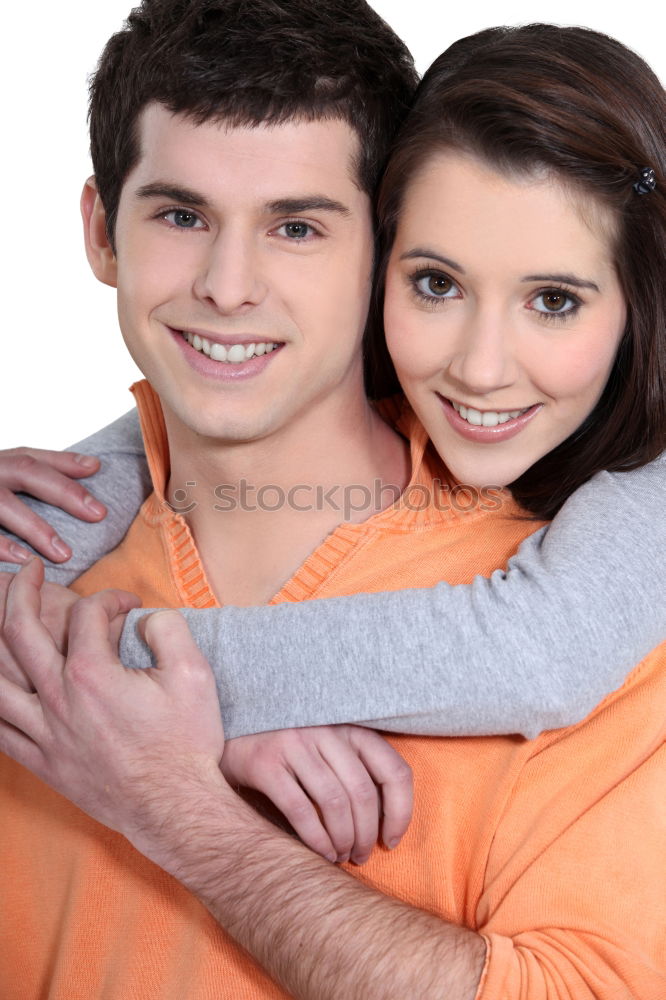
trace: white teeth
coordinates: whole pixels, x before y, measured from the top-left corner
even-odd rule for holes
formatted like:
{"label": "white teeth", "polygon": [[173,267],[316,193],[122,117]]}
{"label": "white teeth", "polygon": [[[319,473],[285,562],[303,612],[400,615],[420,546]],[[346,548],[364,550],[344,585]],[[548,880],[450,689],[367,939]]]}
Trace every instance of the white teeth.
{"label": "white teeth", "polygon": [[227,350],[225,346],[213,342],[210,347],[210,356],[212,360],[224,362],[227,361]]}
{"label": "white teeth", "polygon": [[492,427],[506,422],[511,419],[515,419],[530,408],[507,411],[487,411],[483,412],[451,401],[454,408],[460,415],[465,420],[472,425],[477,426]]}
{"label": "white teeth", "polygon": [[239,364],[250,359],[255,356],[261,356],[266,353],[272,352],[278,345],[272,342],[252,343],[247,345],[237,344],[228,347],[224,345],[209,341],[200,335],[189,332],[183,332],[183,336],[194,349],[205,354],[215,361],[233,364]]}
{"label": "white teeth", "polygon": [[246,358],[246,353],[244,345],[232,345],[227,352],[227,361],[230,363],[235,364],[243,362]]}

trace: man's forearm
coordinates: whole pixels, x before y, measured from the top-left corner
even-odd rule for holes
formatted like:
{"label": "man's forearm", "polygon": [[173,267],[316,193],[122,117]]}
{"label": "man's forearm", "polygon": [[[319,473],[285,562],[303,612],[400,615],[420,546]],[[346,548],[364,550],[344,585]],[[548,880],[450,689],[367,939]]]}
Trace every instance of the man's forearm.
{"label": "man's forearm", "polygon": [[169,833],[138,839],[138,847],[179,880],[202,901],[221,925],[278,982],[298,1000],[384,1000],[417,996],[423,1000],[474,1000],[485,959],[485,942],[477,933],[449,923],[369,889],[342,870],[329,864],[265,821],[231,791],[222,778],[211,775],[190,784],[186,799],[171,808],[168,822],[152,827]]}

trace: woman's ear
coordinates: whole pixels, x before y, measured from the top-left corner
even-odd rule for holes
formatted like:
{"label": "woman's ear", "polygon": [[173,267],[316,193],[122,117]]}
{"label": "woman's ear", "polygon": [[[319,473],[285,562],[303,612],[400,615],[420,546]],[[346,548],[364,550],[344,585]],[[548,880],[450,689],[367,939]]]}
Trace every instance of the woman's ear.
{"label": "woman's ear", "polygon": [[117,264],[114,251],[109,241],[106,230],[106,214],[93,176],[86,181],[83,188],[80,205],[83,221],[86,254],[92,270],[96,277],[102,282],[113,287],[117,287]]}

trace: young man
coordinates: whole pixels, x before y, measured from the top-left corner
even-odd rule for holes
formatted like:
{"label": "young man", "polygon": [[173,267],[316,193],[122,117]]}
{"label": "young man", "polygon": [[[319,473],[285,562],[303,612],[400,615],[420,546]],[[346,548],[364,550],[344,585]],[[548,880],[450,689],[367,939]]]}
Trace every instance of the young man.
{"label": "young man", "polygon": [[[465,545],[443,553],[442,532],[453,535],[446,518],[417,520],[404,509],[339,527],[320,511],[298,522],[299,551],[294,549],[294,511],[279,511],[279,522],[239,510],[223,522],[203,503],[182,517],[161,501],[193,480],[211,487],[257,477],[288,490],[336,484],[406,484],[410,471],[403,441],[366,404],[359,355],[373,265],[369,183],[358,140],[339,89],[350,87],[348,64],[337,79],[324,59],[362,32],[362,4],[320,6],[314,27],[311,9],[292,4],[148,4],[132,18],[132,32],[112,43],[97,79],[92,120],[97,179],[82,196],[89,257],[99,279],[117,285],[122,334],[152,384],[136,388],[156,491],[122,547],[79,582],[83,594],[110,583],[136,589],[147,605],[286,600],[389,586],[397,551],[422,586],[448,573],[464,578],[463,560],[488,572],[510,552],[526,528],[518,524],[484,563]],[[557,857],[540,864],[546,830],[556,841],[568,827],[562,811],[537,823],[536,844],[514,818],[502,828],[503,816],[536,807],[530,770],[553,741],[532,748],[508,739],[497,757],[492,746],[402,741],[421,771],[423,797],[404,857],[377,852],[361,883],[313,856],[248,809],[218,772],[223,740],[211,677],[179,618],[167,613],[148,620],[147,635],[162,669],[155,674],[124,674],[114,658],[108,630],[134,602],[109,592],[75,606],[66,663],[38,619],[38,569],[33,563],[11,586],[4,634],[37,694],[2,684],[3,746],[98,820],[126,835],[132,845],[89,819],[7,760],[1,763],[9,819],[3,832],[6,885],[0,981],[8,994],[38,995],[48,982],[50,996],[282,996],[223,932],[223,928],[293,995],[305,997],[474,996],[486,963],[481,996],[520,995],[544,978],[540,948],[568,983],[588,984],[600,975],[635,982],[644,959],[629,955],[629,975],[588,941],[589,921],[556,939],[567,912],[566,892],[551,912],[555,932],[529,908],[539,876],[554,894]],[[209,81],[219,61],[231,75],[206,102],[186,86],[185,60],[196,78],[201,63],[187,51],[194,37]],[[126,108],[116,91],[134,66],[126,91],[136,99],[136,127],[129,130],[101,117],[101,108]],[[411,472],[414,485],[432,484],[423,435],[412,427]],[[248,91],[254,116],[233,103],[253,59],[271,87]],[[306,105],[274,104],[291,72]],[[115,149],[105,176],[100,126]],[[154,90],[163,65],[178,92]],[[508,800],[515,768],[524,780],[515,805]],[[388,53],[379,45],[366,80],[372,78]],[[320,48],[296,29],[304,13]],[[478,516],[479,552],[493,520]],[[491,885],[484,886],[484,860],[492,862]],[[144,70],[152,91],[143,95],[138,83]],[[132,59],[114,61],[125,44]],[[526,849],[510,852],[523,835]],[[551,753],[548,778],[558,770]]]}

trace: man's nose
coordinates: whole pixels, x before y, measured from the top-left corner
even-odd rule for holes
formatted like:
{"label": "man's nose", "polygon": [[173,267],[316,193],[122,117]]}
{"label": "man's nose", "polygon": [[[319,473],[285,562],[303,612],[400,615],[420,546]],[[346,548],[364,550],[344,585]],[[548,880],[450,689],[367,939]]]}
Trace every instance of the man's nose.
{"label": "man's nose", "polygon": [[470,395],[485,395],[513,384],[516,380],[519,366],[516,354],[516,344],[510,321],[496,308],[478,308],[461,328],[458,343],[449,365],[449,373]]}
{"label": "man's nose", "polygon": [[261,273],[260,251],[251,235],[231,229],[219,233],[214,242],[206,248],[205,255],[200,262],[194,285],[194,293],[197,298],[210,304],[222,314],[230,315],[246,311],[259,303],[265,295],[266,285]]}

